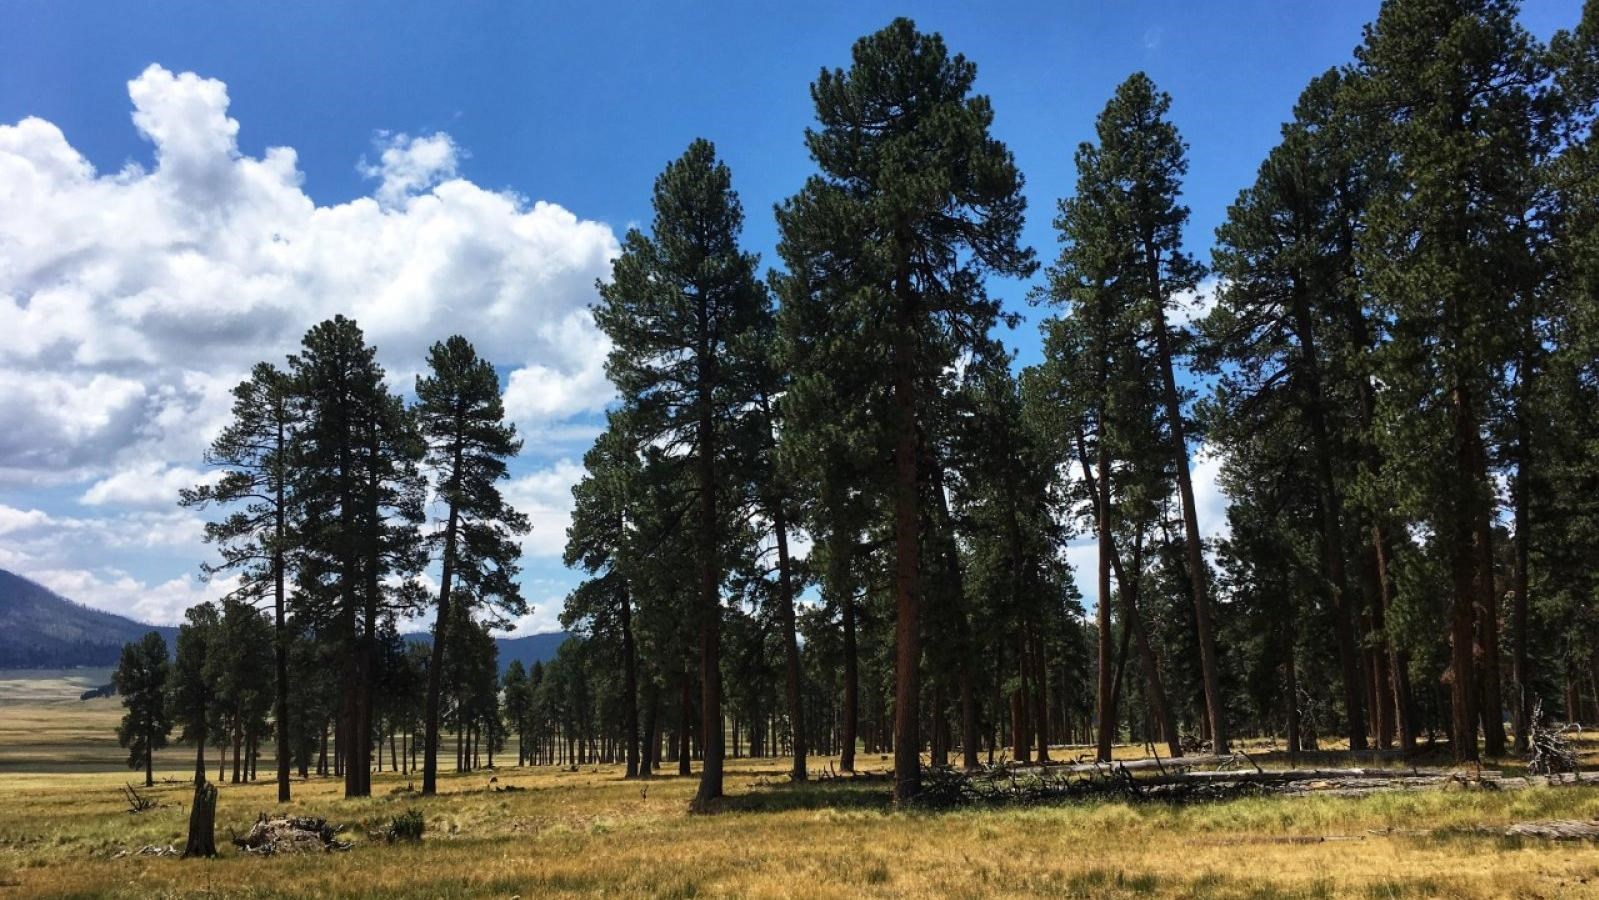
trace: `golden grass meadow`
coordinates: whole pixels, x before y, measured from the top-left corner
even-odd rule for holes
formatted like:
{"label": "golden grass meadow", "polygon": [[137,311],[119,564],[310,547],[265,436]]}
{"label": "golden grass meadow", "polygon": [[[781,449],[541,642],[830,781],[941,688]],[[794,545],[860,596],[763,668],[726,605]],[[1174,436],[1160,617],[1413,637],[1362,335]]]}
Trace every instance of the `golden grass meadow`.
{"label": "golden grass meadow", "polygon": [[[221,784],[217,821],[221,857],[209,860],[138,855],[139,847],[184,844],[193,750],[178,746],[160,753],[156,809],[130,815],[120,789],[137,775],[124,769],[112,732],[121,709],[115,700],[47,699],[69,693],[77,684],[66,677],[53,687],[7,692],[0,706],[0,897],[523,897],[563,896],[664,897],[1566,897],[1599,896],[1599,849],[1589,844],[1500,837],[1489,832],[1523,820],[1599,818],[1599,791],[1586,787],[1394,793],[1363,797],[1259,797],[1191,805],[1105,801],[1063,805],[904,812],[893,810],[884,782],[784,784],[784,759],[729,760],[729,795],[714,815],[688,812],[695,781],[672,776],[625,782],[616,766],[501,768],[441,778],[441,795],[427,800],[404,791],[411,777],[387,772],[374,779],[374,797],[350,802],[333,778],[296,782],[293,809],[344,824],[353,849],[340,853],[263,857],[241,854],[226,839],[276,807],[273,783]],[[427,830],[420,844],[387,843],[368,835],[410,808],[422,812]],[[889,761],[867,756],[868,767],[886,767]]]}

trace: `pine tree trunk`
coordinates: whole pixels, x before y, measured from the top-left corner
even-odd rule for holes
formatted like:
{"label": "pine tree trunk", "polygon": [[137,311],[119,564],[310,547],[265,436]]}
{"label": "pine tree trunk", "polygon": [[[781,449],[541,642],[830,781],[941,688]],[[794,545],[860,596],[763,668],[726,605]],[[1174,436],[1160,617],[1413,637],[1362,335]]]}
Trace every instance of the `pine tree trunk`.
{"label": "pine tree trunk", "polygon": [[1483,728],[1485,753],[1491,757],[1504,757],[1507,747],[1507,738],[1504,725],[1502,685],[1500,666],[1499,615],[1498,592],[1493,570],[1492,531],[1489,519],[1491,513],[1484,511],[1477,519],[1473,544],[1477,565],[1478,587],[1478,628],[1481,646],[1478,655],[1478,681],[1481,687],[1481,702],[1479,708]]}
{"label": "pine tree trunk", "polygon": [[[1457,764],[1478,760],[1474,646],[1476,626],[1476,595],[1479,585],[1474,539],[1475,524],[1469,499],[1459,495],[1455,499],[1456,508],[1448,540],[1453,588],[1451,619],[1451,750]],[[1472,454],[1478,438],[1463,387],[1456,385],[1451,396],[1455,426],[1457,492],[1462,494],[1469,490],[1475,473],[1475,464]]]}
{"label": "pine tree trunk", "polygon": [[680,776],[689,776],[691,772],[691,724],[693,715],[692,692],[692,680],[689,672],[685,670],[682,677],[681,702],[681,714],[679,731],[678,772]]}
{"label": "pine tree trunk", "polygon": [[1029,707],[1027,696],[1029,677],[1025,651],[1024,634],[1018,624],[1014,642],[1016,686],[1011,695],[1012,747],[1014,759],[1020,763],[1030,762],[1032,741],[1028,727],[1028,711]]}
{"label": "pine tree trunk", "polygon": [[641,773],[639,757],[640,749],[640,738],[638,708],[637,655],[632,629],[631,599],[624,586],[620,607],[620,620],[622,635],[624,666],[623,702],[625,738],[626,778],[637,778]]}
{"label": "pine tree trunk", "polygon": [[787,523],[781,497],[773,509],[773,521],[778,557],[778,601],[785,648],[785,690],[792,741],[793,764],[790,777],[795,781],[804,781],[808,778],[807,765],[808,752],[805,729],[805,719],[802,701],[802,674],[791,575]]}
{"label": "pine tree trunk", "polygon": [[202,721],[197,731],[196,744],[196,756],[194,780],[197,785],[205,782],[205,755],[206,731],[202,716]]}
{"label": "pine tree trunk", "polygon": [[1514,560],[1513,585],[1514,595],[1511,626],[1514,632],[1512,658],[1514,734],[1514,749],[1517,755],[1523,755],[1528,751],[1532,709],[1528,664],[1530,505],[1531,470],[1533,466],[1533,451],[1528,409],[1535,371],[1532,356],[1536,343],[1529,326],[1523,345],[1525,350],[1518,364],[1518,388],[1515,402],[1516,452],[1516,470],[1513,482],[1513,544]]}
{"label": "pine tree trunk", "polygon": [[724,724],[722,710],[720,659],[721,604],[719,594],[720,572],[718,562],[719,546],[716,495],[716,455],[718,451],[711,392],[715,386],[714,370],[715,362],[710,345],[709,328],[702,303],[699,326],[697,405],[698,419],[696,440],[699,513],[699,620],[701,693],[702,769],[694,803],[702,808],[723,795]]}
{"label": "pine tree trunk", "polygon": [[916,385],[915,298],[904,263],[895,280],[896,301],[893,348],[893,398],[895,435],[894,541],[895,649],[894,796],[896,803],[912,802],[920,791],[920,602],[918,441]]}
{"label": "pine tree trunk", "polygon": [[[1175,378],[1170,341],[1161,298],[1156,297],[1154,333],[1163,381],[1164,402],[1173,450],[1184,524],[1186,558],[1194,605],[1196,628],[1201,660],[1202,680],[1214,753],[1225,753],[1229,747],[1224,708],[1220,695],[1220,676],[1209,606],[1207,570],[1199,527],[1186,443],[1186,428]],[[1157,277],[1151,284],[1160,283]]]}
{"label": "pine tree trunk", "polygon": [[[443,541],[441,576],[433,638],[428,669],[427,691],[424,710],[423,796],[434,796],[437,789],[437,753],[439,742],[439,722],[445,649],[451,616],[453,581],[459,535],[459,499],[451,496]],[[455,427],[449,483],[453,493],[460,492],[464,454],[465,408],[458,404],[454,421]]]}
{"label": "pine tree trunk", "polygon": [[646,778],[653,774],[657,763],[659,737],[657,729],[658,721],[659,690],[652,678],[646,690],[647,699],[645,707],[643,734],[639,764],[639,776]]}
{"label": "pine tree trunk", "polygon": [[1030,639],[1030,656],[1033,678],[1033,732],[1036,744],[1038,763],[1043,764],[1050,762],[1049,749],[1049,736],[1047,673],[1044,644],[1035,627],[1029,627],[1028,632]]}
{"label": "pine tree trunk", "polygon": [[[858,649],[856,629],[856,610],[853,587],[842,581],[839,596],[842,609],[843,651],[843,690],[841,736],[841,771],[853,773],[858,735],[859,711],[859,676]],[[842,541],[853,542],[853,534],[835,540],[840,545],[834,548],[832,556],[837,557],[843,548]],[[848,564],[834,562],[829,564],[836,566]]]}
{"label": "pine tree trunk", "polygon": [[[1101,411],[1101,431],[1098,442],[1098,463],[1100,476],[1095,491],[1098,547],[1096,617],[1099,668],[1097,681],[1098,729],[1096,753],[1099,762],[1111,761],[1113,736],[1115,732],[1111,658],[1112,647],[1110,605],[1112,558],[1114,553],[1110,514],[1109,445],[1104,432],[1103,405]],[[1086,457],[1082,461],[1086,477],[1093,477],[1089,473]],[[1128,587],[1123,580],[1121,588],[1125,596]],[[1079,446],[1081,450],[1083,438],[1079,432]]]}
{"label": "pine tree trunk", "polygon": [[1284,658],[1285,688],[1287,696],[1287,749],[1291,764],[1303,749],[1302,743],[1300,714],[1298,702],[1298,682],[1296,656],[1297,652],[1296,643],[1292,623],[1285,623],[1286,641],[1286,652]]}
{"label": "pine tree trunk", "polygon": [[[288,803],[291,799],[290,771],[291,757],[289,726],[288,673],[289,634],[286,621],[285,560],[284,547],[287,542],[287,532],[284,489],[286,473],[279,470],[275,479],[273,572],[274,584],[274,660],[276,743],[277,799],[279,803]],[[280,450],[287,445],[284,416],[277,416],[277,443]]]}

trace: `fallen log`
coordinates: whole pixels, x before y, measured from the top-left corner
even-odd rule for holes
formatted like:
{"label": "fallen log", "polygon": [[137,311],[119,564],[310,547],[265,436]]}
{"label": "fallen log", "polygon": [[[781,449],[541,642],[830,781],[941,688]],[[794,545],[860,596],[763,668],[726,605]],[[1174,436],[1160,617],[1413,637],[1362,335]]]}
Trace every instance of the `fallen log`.
{"label": "fallen log", "polygon": [[1507,836],[1530,837],[1564,841],[1579,840],[1599,840],[1599,821],[1552,820],[1520,823],[1511,826],[1504,832]]}
{"label": "fallen log", "polygon": [[1295,795],[1360,796],[1382,792],[1424,790],[1495,790],[1526,787],[1534,783],[1562,783],[1546,778],[1503,777],[1499,774],[1431,768],[1390,769],[1368,768],[1265,769],[1246,759],[1250,767],[1210,771],[1163,768],[1156,774],[1146,765],[1141,774],[1129,765],[1103,765],[1032,772],[1002,766],[972,774],[946,768],[928,769],[924,777],[924,804],[932,807],[983,804],[1034,804],[1096,798],[1121,798],[1134,801],[1202,802],[1263,793]]}
{"label": "fallen log", "polygon": [[1010,764],[1005,768],[1019,774],[1087,774],[1119,770],[1134,772],[1150,770],[1162,771],[1183,770],[1211,766],[1236,765],[1245,762],[1243,757],[1228,754],[1175,757],[1170,758],[1154,757],[1122,761],[1048,764]]}
{"label": "fallen log", "polygon": [[1450,777],[1451,773],[1440,769],[1419,769],[1399,770],[1360,768],[1335,769],[1239,770],[1175,773],[1138,778],[1137,782],[1142,787],[1154,787],[1166,785],[1207,783],[1212,784],[1287,784],[1297,782],[1332,782],[1352,780],[1361,781],[1397,781],[1411,779],[1433,779],[1442,781]]}
{"label": "fallen log", "polygon": [[162,857],[179,855],[179,851],[171,845],[156,845],[152,844],[143,846],[135,850],[121,850],[111,856],[114,860],[132,855],[155,856]]}

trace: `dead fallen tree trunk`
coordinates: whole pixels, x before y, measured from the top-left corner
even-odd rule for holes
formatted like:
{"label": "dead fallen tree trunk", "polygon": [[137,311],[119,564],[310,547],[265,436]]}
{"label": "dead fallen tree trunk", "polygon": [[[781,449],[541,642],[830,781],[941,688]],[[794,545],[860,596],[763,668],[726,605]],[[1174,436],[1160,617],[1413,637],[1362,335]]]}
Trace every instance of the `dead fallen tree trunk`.
{"label": "dead fallen tree trunk", "polygon": [[1298,782],[1387,781],[1430,780],[1442,783],[1454,774],[1443,769],[1418,769],[1400,770],[1365,768],[1344,768],[1338,769],[1238,770],[1175,773],[1137,778],[1139,787],[1155,787],[1184,784],[1247,784],[1280,785]]}
{"label": "dead fallen tree trunk", "polygon": [[1000,767],[970,774],[947,769],[929,769],[924,786],[926,804],[933,807],[981,804],[1024,804],[1119,798],[1133,801],[1196,802],[1262,794],[1357,796],[1381,792],[1424,790],[1497,790],[1567,782],[1556,778],[1505,777],[1498,774],[1430,768],[1392,769],[1368,768],[1263,769],[1248,761],[1249,767],[1213,771],[1194,771],[1182,767],[1136,770],[1133,766],[1116,764],[1048,771],[1031,771]]}
{"label": "dead fallen tree trunk", "polygon": [[1509,836],[1532,837],[1554,840],[1599,840],[1599,821],[1554,820],[1519,823],[1506,829],[1505,834]]}
{"label": "dead fallen tree trunk", "polygon": [[1008,770],[1021,774],[1071,775],[1100,773],[1116,770],[1125,770],[1131,772],[1154,771],[1177,771],[1207,767],[1249,765],[1245,757],[1228,754],[1165,758],[1157,757],[1122,761],[1081,763],[1077,762],[1046,765],[1026,764],[1013,764],[1008,766]]}

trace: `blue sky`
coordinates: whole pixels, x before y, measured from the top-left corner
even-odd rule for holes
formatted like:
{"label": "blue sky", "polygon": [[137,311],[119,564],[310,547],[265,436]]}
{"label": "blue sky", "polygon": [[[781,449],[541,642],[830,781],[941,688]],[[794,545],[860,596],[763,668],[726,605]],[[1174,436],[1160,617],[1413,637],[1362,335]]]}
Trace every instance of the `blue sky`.
{"label": "blue sky", "polygon": [[[1072,154],[1117,82],[1141,69],[1173,96],[1172,116],[1191,145],[1189,248],[1203,257],[1229,202],[1249,181],[1306,81],[1349,58],[1377,2],[1102,2],[883,4],[874,3],[404,4],[328,3],[115,5],[11,2],[0,15],[0,130],[0,202],[0,241],[0,322],[19,342],[0,341],[0,387],[21,386],[0,402],[0,563],[89,603],[164,621],[213,588],[196,584],[195,522],[171,510],[164,488],[200,471],[198,449],[225,409],[225,387],[255,358],[276,358],[310,322],[294,318],[343,309],[366,323],[402,382],[427,343],[459,327],[523,379],[514,407],[532,440],[515,470],[543,537],[527,561],[529,596],[544,608],[523,628],[547,628],[570,577],[552,555],[564,526],[562,498],[607,396],[594,374],[595,345],[580,316],[615,234],[649,218],[649,187],[659,169],[697,135],[716,141],[746,205],[748,246],[774,262],[771,205],[793,192],[810,170],[801,135],[812,117],[807,88],[819,67],[847,65],[852,40],[905,13],[978,63],[978,89],[993,97],[996,134],[1009,144],[1026,176],[1030,210],[1025,240],[1052,259],[1054,201],[1073,187]],[[1577,21],[1579,0],[1533,0],[1524,7],[1523,22],[1540,38]],[[1037,357],[1036,314],[1022,302],[1027,284],[995,283],[994,291],[1031,320],[1007,337],[1026,362]],[[231,278],[251,285],[237,299]],[[517,328],[544,330],[521,342]]]}

